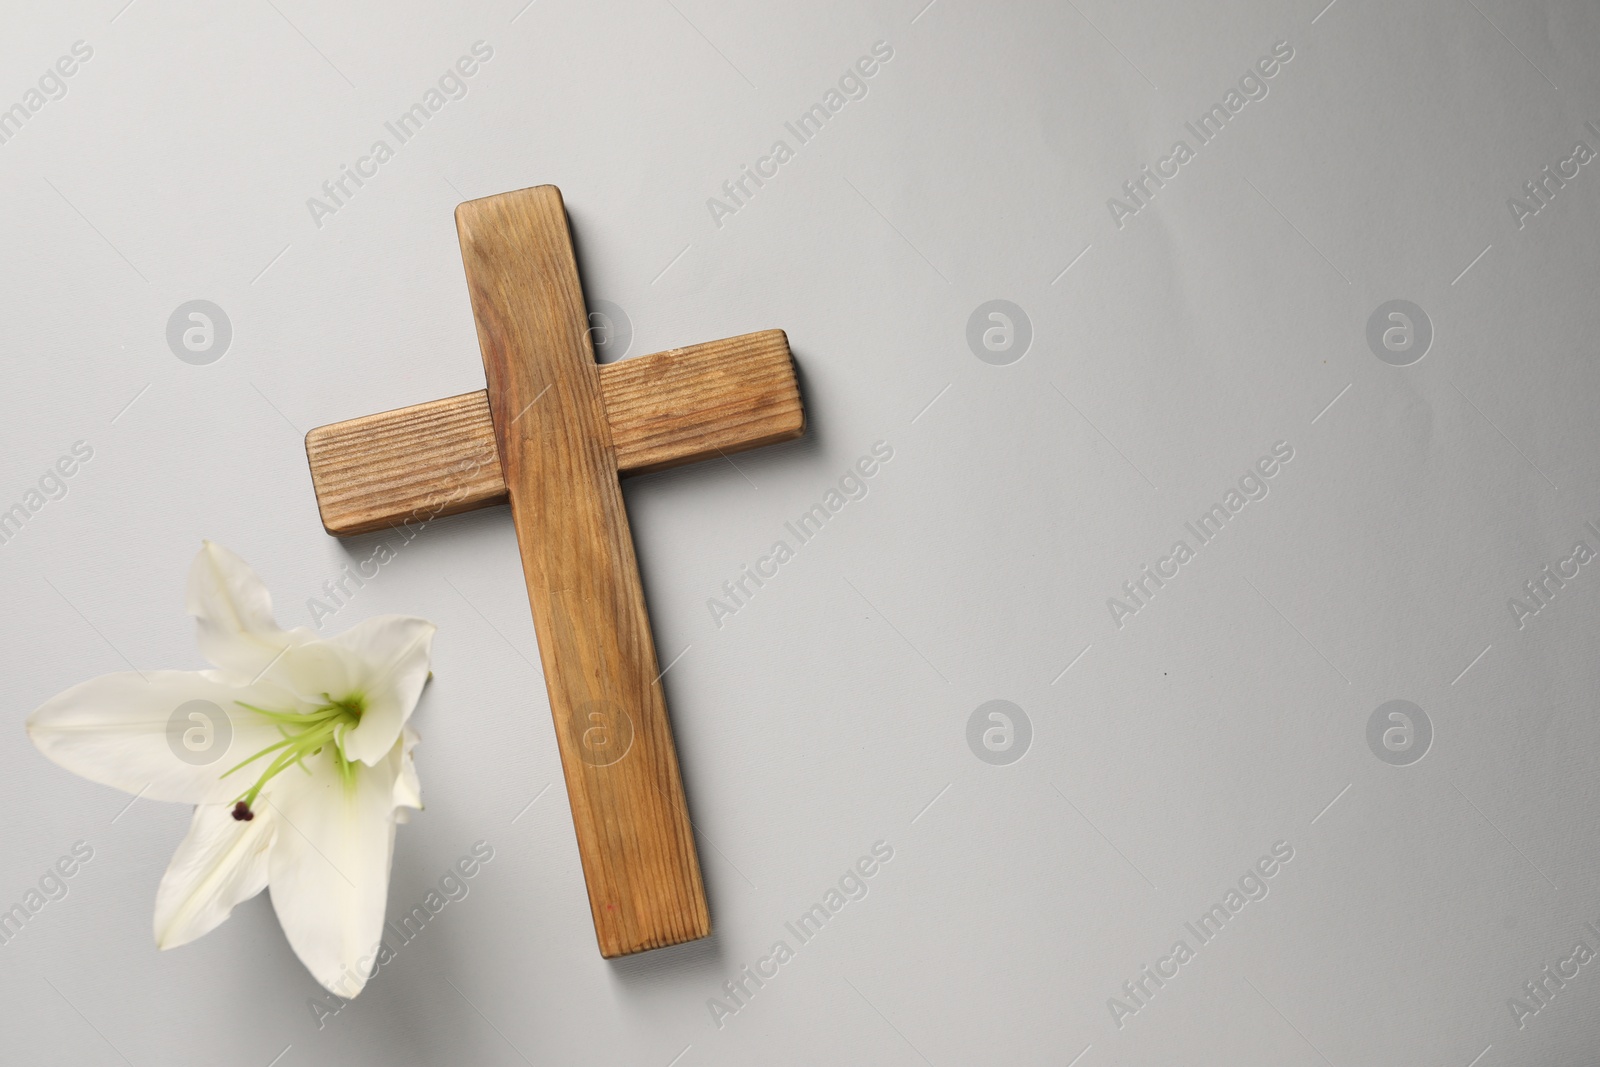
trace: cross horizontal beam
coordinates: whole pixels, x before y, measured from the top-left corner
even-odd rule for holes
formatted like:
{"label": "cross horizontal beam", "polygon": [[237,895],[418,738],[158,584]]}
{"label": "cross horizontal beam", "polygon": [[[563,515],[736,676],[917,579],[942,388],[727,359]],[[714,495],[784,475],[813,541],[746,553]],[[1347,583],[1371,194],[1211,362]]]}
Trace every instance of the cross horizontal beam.
{"label": "cross horizontal beam", "polygon": [[[804,433],[804,415],[787,338],[782,330],[768,330],[599,365],[600,387],[620,474],[655,471],[797,438]],[[486,390],[478,391],[319,427],[307,434],[305,444],[323,524],[329,534],[344,537],[507,502],[507,487],[497,450]],[[516,419],[538,419],[539,400]]]}

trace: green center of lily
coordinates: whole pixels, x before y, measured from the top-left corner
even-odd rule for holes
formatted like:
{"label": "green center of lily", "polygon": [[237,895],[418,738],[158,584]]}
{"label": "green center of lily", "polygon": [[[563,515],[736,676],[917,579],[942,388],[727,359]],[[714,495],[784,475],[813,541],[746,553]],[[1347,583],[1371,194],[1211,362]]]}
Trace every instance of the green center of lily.
{"label": "green center of lily", "polygon": [[278,774],[292,766],[299,765],[304,770],[303,759],[319,754],[325,747],[330,748],[339,775],[347,784],[351,779],[354,764],[343,753],[342,741],[347,731],[358,723],[365,709],[365,697],[358,693],[335,700],[323,692],[323,703],[310,711],[290,712],[267,709],[236,701],[241,706],[272,721],[284,739],[263,749],[223,773],[223,778],[269,755],[273,757],[253,785],[236,799],[233,815],[236,820],[247,821],[253,818],[253,805],[263,787]]}

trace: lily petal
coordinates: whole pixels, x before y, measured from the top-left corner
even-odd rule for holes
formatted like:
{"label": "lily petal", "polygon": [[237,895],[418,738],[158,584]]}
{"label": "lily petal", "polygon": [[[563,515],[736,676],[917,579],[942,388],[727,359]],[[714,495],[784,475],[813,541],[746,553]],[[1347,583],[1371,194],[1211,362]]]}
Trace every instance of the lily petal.
{"label": "lily petal", "polygon": [[272,903],[289,943],[308,970],[325,988],[345,999],[360,993],[376,961],[385,911],[395,829],[394,796],[399,744],[393,757],[371,767],[356,765],[346,778],[340,775],[329,750],[304,762],[309,774],[291,771],[275,779],[261,800],[281,823],[269,854]]}
{"label": "lily petal", "polygon": [[403,729],[399,752],[399,766],[395,782],[393,799],[396,806],[395,816],[397,824],[409,822],[411,809],[422,810],[423,806],[420,790],[420,782],[411,751],[420,740],[420,735],[408,725]]}
{"label": "lily petal", "polygon": [[392,615],[369,618],[327,642],[354,654],[365,670],[363,684],[366,706],[360,722],[342,739],[347,756],[373,766],[389,754],[418,701],[430,671],[431,643],[437,627],[422,618]]}
{"label": "lily petal", "polygon": [[365,681],[367,672],[363,664],[348,652],[326,640],[314,640],[287,648],[263,673],[262,680],[274,683],[293,693],[300,704],[314,708],[330,698],[341,699],[357,693]]}
{"label": "lily petal", "polygon": [[69,688],[35,710],[26,724],[31,740],[50,760],[82,777],[153,800],[221,805],[250,785],[249,767],[229,778],[220,778],[222,772],[281,738],[269,721],[238,705],[238,701],[261,706],[283,705],[288,696],[278,687],[262,684],[248,688],[223,683],[209,672],[155,671],[105,675]]}
{"label": "lily petal", "polygon": [[257,812],[251,821],[234,820],[228,805],[197,805],[189,831],[166,870],[157,893],[154,920],[155,939],[160,950],[174,948],[202,936],[227,919],[235,905],[256,895],[268,884],[268,851],[277,830],[269,809]]}
{"label": "lily petal", "polygon": [[212,542],[205,540],[190,569],[185,609],[197,619],[200,651],[215,666],[251,682],[288,647],[314,639],[308,627],[285,632],[277,624],[272,613],[270,593],[255,572],[236,554]]}

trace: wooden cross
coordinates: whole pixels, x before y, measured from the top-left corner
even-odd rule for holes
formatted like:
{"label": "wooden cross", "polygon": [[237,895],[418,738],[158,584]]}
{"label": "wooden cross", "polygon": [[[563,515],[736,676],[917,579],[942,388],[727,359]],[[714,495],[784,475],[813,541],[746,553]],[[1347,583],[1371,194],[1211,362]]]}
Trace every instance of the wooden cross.
{"label": "wooden cross", "polygon": [[347,536],[501,503],[511,506],[600,952],[608,958],[705,937],[711,927],[640,578],[617,475],[657,470],[799,437],[805,420],[786,336],[776,329],[597,366],[563,201],[556,186],[541,186],[462,203],[455,214],[488,389],[322,427],[307,434],[306,446],[323,525],[334,536]]}

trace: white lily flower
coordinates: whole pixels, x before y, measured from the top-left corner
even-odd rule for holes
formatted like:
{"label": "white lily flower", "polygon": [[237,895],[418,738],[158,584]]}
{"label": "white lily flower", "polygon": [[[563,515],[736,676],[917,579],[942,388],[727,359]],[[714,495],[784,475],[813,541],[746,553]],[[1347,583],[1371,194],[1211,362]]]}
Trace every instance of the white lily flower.
{"label": "white lily flower", "polygon": [[272,902],[289,944],[324,988],[347,999],[361,992],[376,959],[384,917],[396,824],[422,805],[411,752],[418,736],[406,725],[428,677],[434,625],[420,618],[387,616],[370,619],[327,641],[303,627],[285,632],[273,619],[269,593],[254,572],[232,552],[206,541],[190,570],[186,608],[198,620],[198,646],[215,670],[114,673],[72,687],[39,707],[28,720],[28,734],[45,756],[82,777],[152,799],[196,804],[193,820],[158,887],[154,921],[155,940],[162,950],[185,944],[221,924],[235,906],[270,885]]}

